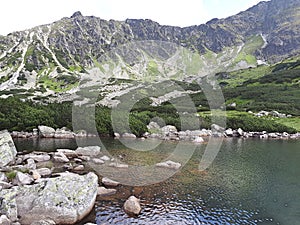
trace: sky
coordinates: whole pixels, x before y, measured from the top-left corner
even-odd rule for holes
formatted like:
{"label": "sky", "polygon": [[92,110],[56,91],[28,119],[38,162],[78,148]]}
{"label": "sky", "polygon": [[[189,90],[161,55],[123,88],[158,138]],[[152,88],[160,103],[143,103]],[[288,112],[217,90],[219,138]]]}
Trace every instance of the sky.
{"label": "sky", "polygon": [[74,12],[79,11],[85,16],[95,16],[107,20],[111,19],[124,21],[128,18],[137,19],[151,19],[163,25],[170,25],[183,27],[186,26],[199,25],[205,23],[213,18],[224,18],[235,14],[245,10],[261,1],[259,0],[53,0],[49,1],[39,0],[6,0],[1,2],[0,23],[0,35],[6,35],[11,32],[28,29],[39,25],[51,23],[65,17],[70,17]]}

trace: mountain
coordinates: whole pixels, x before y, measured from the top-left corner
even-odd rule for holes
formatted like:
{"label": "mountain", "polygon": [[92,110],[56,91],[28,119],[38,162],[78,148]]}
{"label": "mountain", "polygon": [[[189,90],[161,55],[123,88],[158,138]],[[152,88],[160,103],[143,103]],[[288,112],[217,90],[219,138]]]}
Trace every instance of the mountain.
{"label": "mountain", "polygon": [[6,36],[0,36],[0,91],[7,94],[20,90],[27,93],[27,96],[45,96],[56,93],[77,92],[79,85],[97,80],[104,85],[109,78],[148,80],[170,79],[191,80],[200,75],[214,74],[223,71],[233,71],[265,64],[272,64],[300,54],[300,0],[272,0],[266,2],[262,2],[245,11],[233,16],[223,19],[214,19],[204,24],[197,26],[183,27],[163,26],[156,22],[149,20],[129,19],[125,21],[105,20],[92,16],[84,16],[79,12],[74,13],[70,18],[64,18],[51,24],[38,26],[28,30],[11,33]]}

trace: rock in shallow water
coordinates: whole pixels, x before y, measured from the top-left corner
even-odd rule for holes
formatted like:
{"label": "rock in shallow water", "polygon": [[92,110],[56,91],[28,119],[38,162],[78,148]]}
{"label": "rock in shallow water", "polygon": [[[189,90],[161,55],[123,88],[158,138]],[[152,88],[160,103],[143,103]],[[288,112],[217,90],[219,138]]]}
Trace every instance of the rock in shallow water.
{"label": "rock in shallow water", "polygon": [[102,177],[102,182],[105,186],[109,186],[114,187],[118,186],[120,183],[116,181],[110,179],[106,177],[104,177],[103,179]]}
{"label": "rock in shallow water", "polygon": [[101,196],[106,196],[115,194],[117,190],[115,189],[108,189],[104,187],[99,187],[98,190],[98,195]]}
{"label": "rock in shallow water", "polygon": [[140,200],[138,199],[134,196],[130,196],[126,201],[124,205],[124,211],[129,215],[139,215],[141,211]]}
{"label": "rock in shallow water", "polygon": [[6,206],[4,213],[14,222],[14,218],[19,217],[22,225],[30,224],[36,221],[48,219],[52,220],[57,224],[73,224],[85,217],[93,208],[97,194],[98,182],[98,178],[93,172],[83,176],[71,173],[62,173],[60,177],[44,179],[40,183],[28,186],[18,187],[14,187],[11,189],[1,191],[0,194],[4,199],[3,201]]}

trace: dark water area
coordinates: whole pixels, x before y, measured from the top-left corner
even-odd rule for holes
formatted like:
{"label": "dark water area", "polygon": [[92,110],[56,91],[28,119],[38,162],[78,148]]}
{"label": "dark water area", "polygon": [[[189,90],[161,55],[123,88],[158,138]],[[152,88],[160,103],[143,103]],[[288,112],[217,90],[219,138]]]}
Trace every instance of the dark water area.
{"label": "dark water area", "polygon": [[[270,140],[248,139],[224,139],[221,148],[212,164],[204,171],[199,171],[198,166],[208,144],[198,145],[189,161],[173,176],[159,183],[138,187],[123,185],[117,188],[117,194],[109,197],[98,197],[94,210],[81,224],[85,222],[91,222],[99,224],[203,224],[269,224],[296,225],[300,224],[300,144],[299,140]],[[126,163],[130,165],[142,164],[152,164],[165,158],[171,154],[179,143],[176,142],[160,142],[155,149],[147,151],[137,151],[125,146],[120,141],[111,139],[101,139],[102,145],[112,157],[123,156]],[[82,140],[78,144],[75,140],[59,141],[47,139],[39,142],[29,141],[15,141],[19,151],[31,149],[36,150],[52,150],[57,147],[75,149],[77,145],[85,144],[98,143],[96,139]],[[137,217],[128,217],[122,208],[125,201],[130,195],[134,195],[141,199],[142,213]],[[142,141],[138,140],[127,140],[134,144]],[[192,143],[184,143],[188,147]],[[100,176],[102,171],[96,171]]]}

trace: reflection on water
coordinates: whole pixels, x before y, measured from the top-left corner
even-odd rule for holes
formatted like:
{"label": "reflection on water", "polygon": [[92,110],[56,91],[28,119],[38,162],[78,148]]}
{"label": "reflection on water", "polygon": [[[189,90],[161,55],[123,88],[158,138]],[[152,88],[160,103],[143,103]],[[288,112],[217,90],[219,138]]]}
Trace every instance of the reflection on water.
{"label": "reflection on water", "polygon": [[27,139],[17,138],[13,140],[16,146],[18,152],[19,151],[30,151],[28,152],[35,151],[44,151],[49,152],[54,151],[57,149],[67,148],[70,149],[76,149],[77,145],[75,139],[64,139],[44,138],[29,138]]}
{"label": "reflection on water", "polygon": [[[220,151],[212,165],[204,173],[198,170],[199,163],[205,149],[205,145],[198,146],[191,160],[176,174],[164,182],[142,187],[120,186],[116,195],[108,197],[98,197],[93,213],[80,224],[88,221],[100,224],[224,224],[271,224],[294,225],[300,224],[300,160],[299,141],[240,139],[225,139]],[[122,155],[124,161],[130,165],[150,165],[163,160],[169,156],[176,145],[176,142],[163,142],[155,149],[151,151],[137,151],[124,147],[119,141],[111,139],[100,139],[111,156],[116,157]],[[142,213],[136,218],[129,218],[122,209],[125,200],[133,194],[141,199]],[[76,149],[76,143],[70,142],[69,148]],[[23,146],[26,142],[18,144]]]}

